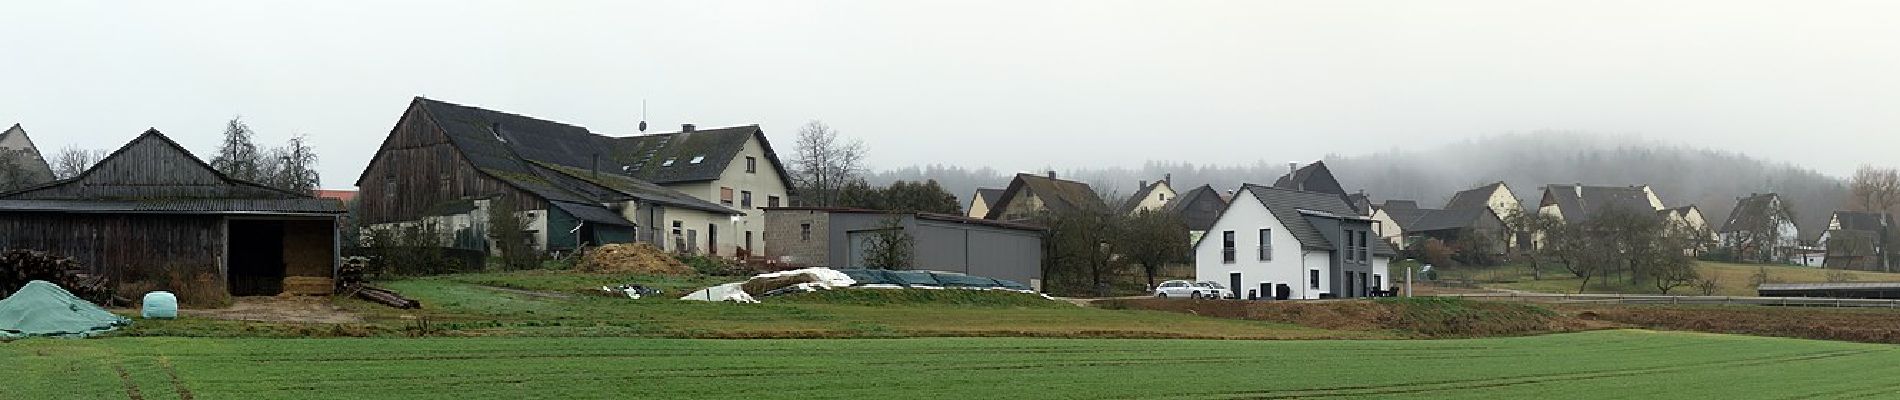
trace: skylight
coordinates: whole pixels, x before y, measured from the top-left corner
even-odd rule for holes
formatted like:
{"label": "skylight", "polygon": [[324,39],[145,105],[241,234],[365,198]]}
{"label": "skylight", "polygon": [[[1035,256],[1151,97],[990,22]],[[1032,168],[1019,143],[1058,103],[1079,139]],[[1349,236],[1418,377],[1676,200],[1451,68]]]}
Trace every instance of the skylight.
{"label": "skylight", "polygon": [[662,164],[663,167],[670,166],[674,164],[675,160],[675,158],[667,158]]}
{"label": "skylight", "polygon": [[706,157],[702,156],[696,156],[690,160],[689,163],[692,164],[697,164],[701,163],[704,159]]}

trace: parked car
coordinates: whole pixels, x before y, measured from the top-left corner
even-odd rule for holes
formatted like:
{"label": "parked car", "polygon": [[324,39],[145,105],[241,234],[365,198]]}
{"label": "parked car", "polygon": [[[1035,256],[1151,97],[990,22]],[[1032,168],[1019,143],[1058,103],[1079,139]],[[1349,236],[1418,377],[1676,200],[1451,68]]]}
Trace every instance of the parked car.
{"label": "parked car", "polygon": [[1153,295],[1158,298],[1167,298],[1171,297],[1182,298],[1206,298],[1215,299],[1227,297],[1230,293],[1227,288],[1215,282],[1194,282],[1186,280],[1170,280],[1158,285],[1154,290]]}

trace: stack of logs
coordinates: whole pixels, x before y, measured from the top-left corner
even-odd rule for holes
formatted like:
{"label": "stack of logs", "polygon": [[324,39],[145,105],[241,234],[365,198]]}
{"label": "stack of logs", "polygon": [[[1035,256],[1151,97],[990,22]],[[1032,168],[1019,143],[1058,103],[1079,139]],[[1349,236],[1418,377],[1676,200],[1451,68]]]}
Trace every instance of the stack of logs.
{"label": "stack of logs", "polygon": [[103,276],[87,274],[85,268],[69,258],[34,250],[15,250],[0,251],[0,297],[8,295],[34,280],[43,280],[57,285],[78,297],[97,304],[111,305],[115,303],[113,288]]}
{"label": "stack of logs", "polygon": [[401,309],[420,309],[421,305],[419,301],[403,297],[395,292],[369,285],[365,276],[369,261],[363,257],[350,257],[345,259],[342,267],[338,272],[337,280],[340,292],[348,296],[356,297]]}

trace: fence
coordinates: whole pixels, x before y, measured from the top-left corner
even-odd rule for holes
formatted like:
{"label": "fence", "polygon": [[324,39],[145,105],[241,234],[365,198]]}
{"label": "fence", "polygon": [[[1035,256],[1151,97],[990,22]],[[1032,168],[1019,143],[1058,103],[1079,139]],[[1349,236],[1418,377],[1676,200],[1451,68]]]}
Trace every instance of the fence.
{"label": "fence", "polygon": [[1900,308],[1900,299],[1858,299],[1836,298],[1781,297],[1713,296],[1636,295],[1616,294],[1554,294],[1532,293],[1468,293],[1464,294],[1444,294],[1440,296],[1478,299],[1590,304],[1686,305],[1740,305],[1773,306],[1837,307]]}

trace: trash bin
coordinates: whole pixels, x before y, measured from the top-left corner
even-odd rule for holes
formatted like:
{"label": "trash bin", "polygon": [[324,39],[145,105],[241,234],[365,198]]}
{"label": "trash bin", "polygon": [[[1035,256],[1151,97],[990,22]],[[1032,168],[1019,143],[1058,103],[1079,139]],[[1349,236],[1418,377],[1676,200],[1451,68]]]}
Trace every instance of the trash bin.
{"label": "trash bin", "polygon": [[1246,299],[1251,300],[1258,299],[1258,294],[1257,290],[1249,289]]}
{"label": "trash bin", "polygon": [[1288,300],[1290,297],[1290,286],[1286,284],[1279,284],[1274,298],[1278,300]]}
{"label": "trash bin", "polygon": [[171,293],[164,291],[154,291],[146,294],[142,299],[141,312],[141,317],[149,319],[173,319],[177,317],[177,312],[178,306],[176,297]]}

